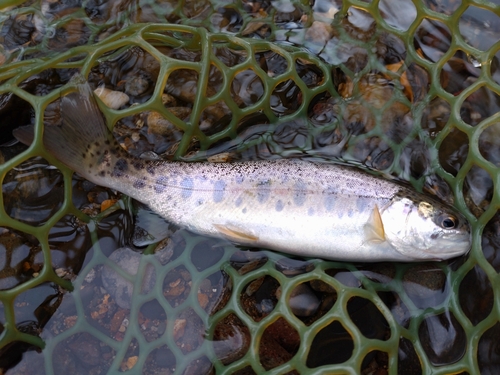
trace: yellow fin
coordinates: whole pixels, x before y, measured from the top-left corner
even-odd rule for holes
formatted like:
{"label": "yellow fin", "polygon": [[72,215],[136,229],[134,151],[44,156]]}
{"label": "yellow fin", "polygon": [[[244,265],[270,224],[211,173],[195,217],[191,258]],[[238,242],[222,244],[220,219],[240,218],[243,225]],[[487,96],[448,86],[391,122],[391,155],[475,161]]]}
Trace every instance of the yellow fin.
{"label": "yellow fin", "polygon": [[214,224],[215,229],[229,239],[235,242],[241,242],[245,243],[257,241],[259,238],[249,233],[245,232],[241,229],[233,226],[228,225]]}
{"label": "yellow fin", "polygon": [[365,225],[365,238],[367,242],[373,242],[380,243],[386,241],[384,228],[382,219],[377,205],[376,204],[368,221]]}

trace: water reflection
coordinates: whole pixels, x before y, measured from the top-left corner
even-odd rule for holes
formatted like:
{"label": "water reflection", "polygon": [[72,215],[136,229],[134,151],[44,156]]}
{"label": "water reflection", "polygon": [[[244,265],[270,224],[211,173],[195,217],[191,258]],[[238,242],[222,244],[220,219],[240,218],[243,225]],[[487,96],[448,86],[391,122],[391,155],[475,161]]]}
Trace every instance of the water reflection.
{"label": "water reflection", "polygon": [[422,265],[418,266],[413,266],[406,271],[403,278],[403,287],[406,293],[416,307],[421,309],[425,309],[429,307],[436,307],[440,305],[449,297],[450,291],[450,286],[445,274],[442,269],[431,265]]}
{"label": "water reflection", "polygon": [[465,332],[451,312],[448,311],[442,314],[429,316],[421,323],[419,330],[419,338],[426,353],[432,363],[437,366],[450,364],[458,361],[464,356],[466,348],[466,337]]}
{"label": "water reflection", "polygon": [[472,324],[476,325],[487,317],[492,311],[494,302],[493,287],[485,272],[479,266],[475,266],[463,279],[459,290],[460,304],[461,308]]}
{"label": "water reflection", "polygon": [[64,197],[62,175],[56,168],[52,166],[45,160],[41,158],[33,158],[10,170],[3,181],[2,188],[4,199],[4,208],[6,212],[10,217],[29,224],[36,226],[42,225],[54,215],[60,208],[63,202]]}

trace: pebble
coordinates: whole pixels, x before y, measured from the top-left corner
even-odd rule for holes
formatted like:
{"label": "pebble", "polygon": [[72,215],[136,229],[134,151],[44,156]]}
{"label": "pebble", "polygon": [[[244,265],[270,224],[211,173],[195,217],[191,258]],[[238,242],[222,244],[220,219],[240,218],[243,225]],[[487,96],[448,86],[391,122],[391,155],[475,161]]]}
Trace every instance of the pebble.
{"label": "pebble", "polygon": [[131,369],[134,367],[138,360],[138,356],[132,356],[128,358],[121,364],[120,368],[122,371],[126,371]]}
{"label": "pebble", "polygon": [[[317,311],[320,305],[320,301],[310,286],[304,283],[303,283],[296,286],[292,292],[289,299],[288,304],[293,314],[300,317],[306,317],[314,315]],[[279,298],[281,294],[279,288],[277,292],[277,297]]]}
{"label": "pebble", "polygon": [[285,257],[278,260],[275,265],[276,269],[281,272],[288,277],[291,277],[310,272],[314,269],[314,265],[310,262]]}
{"label": "pebble", "polygon": [[135,76],[125,82],[125,91],[130,95],[134,96],[138,96],[142,94],[148,90],[149,86],[149,84],[148,80],[144,77],[140,76]]}
{"label": "pebble", "polygon": [[174,339],[177,340],[183,336],[186,327],[187,321],[186,319],[176,319],[174,323],[173,331]]}
{"label": "pebble", "polygon": [[175,107],[177,104],[177,100],[172,95],[165,93],[163,93],[162,96],[162,104],[166,106],[167,107]]}
{"label": "pebble", "polygon": [[221,153],[211,156],[207,157],[207,161],[210,162],[217,163],[224,162],[229,162],[231,159],[231,153],[227,152],[223,152],[225,153]]}
{"label": "pebble", "polygon": [[110,90],[104,87],[100,87],[96,89],[95,88],[94,92],[106,106],[113,109],[117,109],[129,102],[129,96],[123,92]]}
{"label": "pebble", "polygon": [[93,280],[94,281],[96,274],[95,269],[92,268],[87,275],[86,277],[85,275],[85,282],[90,284]]}
{"label": "pebble", "polygon": [[[177,127],[159,113],[155,111],[151,111],[147,116],[148,132],[159,135],[167,135],[177,130]],[[186,107],[172,107],[167,109],[175,116],[181,119],[181,120],[186,118],[191,114],[191,109]]]}

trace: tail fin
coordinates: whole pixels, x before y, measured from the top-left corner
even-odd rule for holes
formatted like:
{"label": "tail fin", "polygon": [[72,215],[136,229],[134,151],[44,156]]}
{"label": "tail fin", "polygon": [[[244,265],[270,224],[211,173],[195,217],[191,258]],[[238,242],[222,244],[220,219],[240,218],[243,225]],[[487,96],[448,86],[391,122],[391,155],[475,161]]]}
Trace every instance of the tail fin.
{"label": "tail fin", "polygon": [[[95,152],[102,149],[115,147],[116,142],[107,127],[88,83],[78,84],[78,92],[71,93],[61,98],[61,106],[62,126],[56,126],[47,125],[44,129],[43,142],[46,149],[60,161],[81,175],[87,176],[90,169],[97,164],[98,157]],[[21,143],[31,144],[34,136],[34,126],[25,126],[14,130],[13,134]]]}

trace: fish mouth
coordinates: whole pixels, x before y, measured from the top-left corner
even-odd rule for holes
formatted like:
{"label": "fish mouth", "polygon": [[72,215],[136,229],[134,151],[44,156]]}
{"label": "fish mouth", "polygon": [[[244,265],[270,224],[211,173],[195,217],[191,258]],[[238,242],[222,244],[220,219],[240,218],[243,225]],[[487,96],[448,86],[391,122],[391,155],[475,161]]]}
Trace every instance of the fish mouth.
{"label": "fish mouth", "polygon": [[445,252],[438,252],[427,250],[429,251],[422,251],[422,253],[420,253],[420,257],[419,257],[421,261],[437,261],[437,262],[446,260],[456,258],[467,255],[470,249],[468,249],[464,251],[463,250],[459,251]]}
{"label": "fish mouth", "polygon": [[[432,257],[435,259],[441,260],[446,259],[457,257],[465,255],[470,251],[471,245],[470,236],[466,236],[464,235],[462,239],[457,239],[455,236],[453,239],[449,239],[445,242],[435,246],[433,246],[423,251],[426,255],[428,254],[430,259]],[[468,241],[465,240],[468,239]]]}
{"label": "fish mouth", "polygon": [[446,232],[442,233],[439,240],[443,242],[445,241],[447,245],[453,246],[453,244],[457,245],[460,243],[467,243],[469,247],[470,246],[472,242],[472,237],[469,229],[465,230],[465,227],[464,229],[460,229],[448,232]]}
{"label": "fish mouth", "polygon": [[446,236],[441,237],[441,240],[439,245],[436,246],[445,247],[454,247],[461,246],[470,247],[472,242],[471,240],[471,236],[470,235],[466,235],[458,236],[454,235],[456,236]]}

